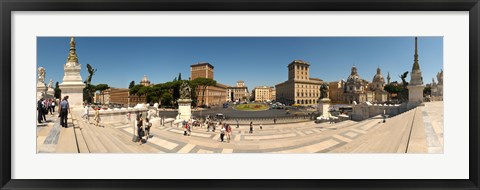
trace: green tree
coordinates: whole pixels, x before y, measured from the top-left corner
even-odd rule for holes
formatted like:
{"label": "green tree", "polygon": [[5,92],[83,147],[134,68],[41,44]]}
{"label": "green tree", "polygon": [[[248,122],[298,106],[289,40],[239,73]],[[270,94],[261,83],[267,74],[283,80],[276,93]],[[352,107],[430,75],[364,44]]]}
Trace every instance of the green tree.
{"label": "green tree", "polygon": [[140,97],[142,95],[138,95],[138,94],[139,90],[144,86],[140,84],[139,84],[137,85],[136,85],[129,89],[129,93],[132,95],[137,95]]}
{"label": "green tree", "polygon": [[101,91],[100,92],[102,96],[102,101],[103,105],[105,103],[104,96],[104,91],[110,88],[108,85],[109,84],[99,84],[95,86],[95,90],[97,91]]}
{"label": "green tree", "polygon": [[196,90],[195,90],[197,93],[197,98],[200,91],[202,94],[201,106],[202,105],[204,105],[205,96],[205,92],[208,86],[214,86],[218,83],[215,80],[207,78],[197,78],[193,80],[192,79],[192,84]]}
{"label": "green tree", "polygon": [[129,85],[128,89],[131,89],[134,85],[135,87],[135,81],[132,80]]}
{"label": "green tree", "polygon": [[426,86],[423,91],[423,96],[425,97],[429,95],[431,95],[431,86]]}
{"label": "green tree", "polygon": [[181,73],[179,73],[178,78],[177,80],[181,81],[182,80],[181,75]]}
{"label": "green tree", "polygon": [[61,91],[59,87],[59,82],[57,81],[55,85],[54,92],[54,97],[58,99],[62,98],[61,97]]}

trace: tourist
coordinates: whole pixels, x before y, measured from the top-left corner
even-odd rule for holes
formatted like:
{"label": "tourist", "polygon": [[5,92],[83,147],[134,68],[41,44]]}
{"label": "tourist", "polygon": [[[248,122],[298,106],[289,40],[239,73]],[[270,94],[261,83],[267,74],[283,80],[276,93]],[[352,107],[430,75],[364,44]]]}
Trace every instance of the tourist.
{"label": "tourist", "polygon": [[52,109],[52,99],[49,99],[48,102],[48,108],[47,109],[51,116],[52,114],[53,116]]}
{"label": "tourist", "polygon": [[65,96],[61,102],[60,103],[59,110],[61,121],[60,119],[60,124],[61,126],[66,128],[68,127],[67,122],[68,114],[70,111],[70,109],[68,101],[69,96]]}
{"label": "tourist", "polygon": [[253,122],[250,122],[250,124],[249,133],[253,133]]}
{"label": "tourist", "polygon": [[226,125],[227,139],[229,143],[231,138],[232,133],[232,129],[230,125],[228,124]]}
{"label": "tourist", "polygon": [[82,117],[83,118],[88,122],[89,122],[89,105],[86,103],[84,107],[84,113]]}
{"label": "tourist", "polygon": [[148,121],[150,121],[150,119],[146,118],[145,127],[145,134],[147,141],[150,135],[150,129],[152,125],[152,123]]}
{"label": "tourist", "polygon": [[126,115],[126,121],[128,125],[131,121],[131,112],[128,112]]}
{"label": "tourist", "polygon": [[137,120],[136,118],[137,124],[137,132],[139,144],[142,145],[143,143],[142,139],[143,140],[142,136],[144,135],[143,126],[143,120],[142,115],[141,113],[137,115]]}
{"label": "tourist", "polygon": [[236,124],[237,124],[236,128],[239,128],[239,122],[237,118],[236,120]]}
{"label": "tourist", "polygon": [[263,127],[262,124],[261,123],[259,127],[262,131]]}
{"label": "tourist", "polygon": [[94,118],[96,127],[97,126],[99,126],[100,120],[100,116],[99,112],[100,108],[96,108],[95,111],[95,115]]}
{"label": "tourist", "polygon": [[46,122],[47,121],[46,118],[46,114],[48,114],[48,100],[45,99],[42,103],[43,112],[42,116],[44,121]]}
{"label": "tourist", "polygon": [[52,102],[51,107],[52,105],[52,112],[55,112],[56,100],[57,99],[53,99]]}
{"label": "tourist", "polygon": [[277,119],[275,117],[273,121],[274,121],[274,124],[276,124]]}
{"label": "tourist", "polygon": [[43,98],[41,98],[37,103],[37,112],[38,114],[37,119],[38,123],[42,123],[43,115],[43,106],[42,101],[43,103]]}
{"label": "tourist", "polygon": [[226,131],[224,126],[221,126],[220,134],[220,138],[221,142],[224,142],[225,131]]}

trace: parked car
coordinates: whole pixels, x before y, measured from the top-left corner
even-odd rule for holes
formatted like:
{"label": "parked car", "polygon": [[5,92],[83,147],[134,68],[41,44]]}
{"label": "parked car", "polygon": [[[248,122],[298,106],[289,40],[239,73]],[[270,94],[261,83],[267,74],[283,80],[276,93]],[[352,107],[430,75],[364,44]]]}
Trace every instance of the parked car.
{"label": "parked car", "polygon": [[217,113],[215,117],[216,119],[217,120],[221,120],[219,121],[224,120],[226,119],[225,115],[221,114],[222,113]]}

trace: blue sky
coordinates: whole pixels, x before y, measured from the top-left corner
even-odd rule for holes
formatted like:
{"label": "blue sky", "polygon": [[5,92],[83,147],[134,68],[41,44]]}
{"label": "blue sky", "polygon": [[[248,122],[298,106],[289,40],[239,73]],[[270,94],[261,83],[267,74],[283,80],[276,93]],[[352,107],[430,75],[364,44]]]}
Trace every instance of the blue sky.
{"label": "blue sky", "polygon": [[[347,78],[353,65],[357,67],[361,77],[371,82],[378,65],[386,78],[389,71],[393,81],[400,81],[398,76],[405,71],[410,71],[413,63],[414,47],[414,37],[76,37],[75,41],[79,62],[82,66],[81,74],[84,81],[88,75],[86,68],[87,63],[98,70],[92,78],[92,84],[105,83],[112,87],[126,88],[133,79],[137,84],[146,74],[152,83],[160,83],[171,81],[182,72],[182,79],[187,79],[190,75],[190,65],[199,62],[208,62],[214,66],[214,79],[223,84],[234,86],[237,80],[243,80],[250,90],[257,86],[272,86],[287,80],[287,65],[296,58],[310,62],[310,77],[319,78],[325,81],[335,81]],[[69,37],[37,37],[37,65],[46,68],[46,81],[52,80],[61,83],[63,76],[63,69],[69,50]],[[418,42],[419,61],[425,83],[429,83],[443,67],[443,37],[419,37]]]}

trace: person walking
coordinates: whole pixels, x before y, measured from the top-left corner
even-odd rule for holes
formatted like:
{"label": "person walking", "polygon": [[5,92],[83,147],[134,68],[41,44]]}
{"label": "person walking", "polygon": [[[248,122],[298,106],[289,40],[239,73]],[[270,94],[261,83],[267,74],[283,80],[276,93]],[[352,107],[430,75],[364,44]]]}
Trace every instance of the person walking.
{"label": "person walking", "polygon": [[86,103],[84,107],[84,115],[83,113],[82,118],[84,118],[88,123],[89,121],[89,105]]}
{"label": "person walking", "polygon": [[128,125],[131,121],[131,112],[128,112],[126,115],[126,122]]}
{"label": "person walking", "polygon": [[250,122],[250,124],[249,133],[253,133],[253,122]]}
{"label": "person walking", "polygon": [[224,142],[225,131],[226,131],[224,126],[222,126],[220,132],[220,138],[221,142]]}
{"label": "person walking", "polygon": [[232,133],[232,129],[230,125],[228,123],[226,126],[227,138],[228,142],[230,142]]}
{"label": "person walking", "polygon": [[100,116],[99,112],[100,108],[96,108],[95,111],[95,117],[94,115],[95,125],[98,126],[99,126],[100,121],[101,119],[100,120]]}
{"label": "person walking", "polygon": [[274,120],[274,124],[276,124],[277,118],[274,118],[273,122]]}
{"label": "person walking", "polygon": [[70,111],[69,103],[68,100],[69,96],[65,96],[61,102],[60,103],[59,110],[61,121],[60,119],[60,124],[61,126],[66,128],[68,127],[67,122],[68,114]]}
{"label": "person walking", "polygon": [[42,123],[43,115],[43,106],[42,101],[43,103],[43,98],[41,98],[41,99],[37,101],[37,115],[38,113],[37,119],[38,123]]}

